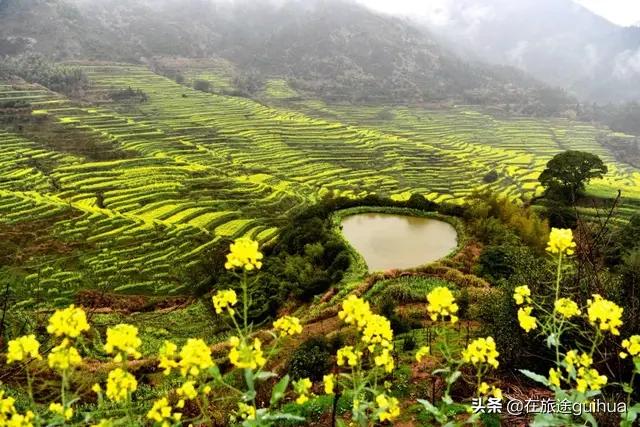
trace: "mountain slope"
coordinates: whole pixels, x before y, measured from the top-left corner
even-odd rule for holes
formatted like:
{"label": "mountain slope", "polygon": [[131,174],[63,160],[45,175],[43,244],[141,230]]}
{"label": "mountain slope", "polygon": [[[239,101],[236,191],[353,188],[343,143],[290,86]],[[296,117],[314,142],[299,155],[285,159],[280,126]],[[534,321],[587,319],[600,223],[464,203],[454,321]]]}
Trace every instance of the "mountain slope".
{"label": "mountain slope", "polygon": [[15,54],[29,49],[60,59],[88,59],[142,62],[154,56],[222,57],[237,65],[239,69],[265,77],[284,76],[299,88],[333,100],[413,102],[452,100],[463,102],[504,103],[530,103],[549,91],[544,86],[515,70],[465,62],[441,46],[427,32],[396,18],[376,14],[350,2],[335,0],[294,0],[277,2],[172,0],[107,0],[98,2],[87,0],[4,0],[0,9],[0,54]]}
{"label": "mountain slope", "polygon": [[473,52],[477,57],[491,62],[515,66],[550,84],[564,87],[586,99],[601,101],[616,101],[640,98],[640,88],[637,84],[640,73],[640,28],[621,28],[570,0],[521,0],[517,2],[506,0],[458,0],[454,2],[448,2],[446,8],[431,13],[422,20],[436,33],[456,46],[465,46],[467,54]]}

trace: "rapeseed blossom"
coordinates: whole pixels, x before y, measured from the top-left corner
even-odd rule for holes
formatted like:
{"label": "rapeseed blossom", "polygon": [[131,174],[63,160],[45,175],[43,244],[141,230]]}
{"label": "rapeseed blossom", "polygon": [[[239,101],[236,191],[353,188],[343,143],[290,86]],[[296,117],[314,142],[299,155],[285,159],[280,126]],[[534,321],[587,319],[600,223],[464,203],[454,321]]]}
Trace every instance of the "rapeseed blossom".
{"label": "rapeseed blossom", "polygon": [[235,311],[232,307],[236,305],[237,301],[237,296],[234,290],[230,289],[225,290],[219,290],[212,298],[213,305],[217,314],[221,314],[226,308],[231,316],[235,315]]}
{"label": "rapeseed blossom", "polygon": [[66,337],[62,342],[62,343],[52,349],[48,356],[48,363],[51,368],[61,371],[64,371],[70,368],[78,365],[82,362],[82,358],[76,348],[70,345],[70,342]]}
{"label": "rapeseed blossom", "polygon": [[561,254],[572,255],[576,247],[576,244],[573,239],[573,234],[571,229],[564,229],[552,228],[549,238],[548,245],[546,249],[549,252],[553,254]]}
{"label": "rapeseed blossom", "polygon": [[389,348],[392,346],[393,334],[389,320],[382,316],[375,314],[371,314],[368,319],[366,324],[362,330],[362,341],[369,345],[369,351],[373,352],[375,345],[378,344],[385,348]]}
{"label": "rapeseed blossom", "polygon": [[549,372],[549,376],[548,380],[550,384],[558,388],[560,387],[561,383],[561,375],[560,370],[554,368],[550,368]]}
{"label": "rapeseed blossom", "polygon": [[116,353],[114,360],[116,362],[121,362],[123,353],[136,359],[140,358],[141,354],[138,349],[142,343],[141,339],[138,336],[138,330],[135,326],[127,324],[120,324],[107,329],[107,339],[104,347],[106,352],[110,354]]}
{"label": "rapeseed blossom", "polygon": [[376,396],[376,403],[379,410],[378,417],[381,422],[387,421],[391,421],[398,417],[400,414],[399,402],[397,398],[393,397],[388,397],[384,394],[379,394],[381,395]]}
{"label": "rapeseed blossom", "polygon": [[65,409],[63,405],[59,403],[56,403],[52,402],[49,406],[49,411],[53,413],[64,417],[65,420],[70,420],[73,416],[73,409],[70,407]]}
{"label": "rapeseed blossom", "polygon": [[362,351],[354,351],[354,346],[346,346],[341,348],[337,352],[337,365],[342,367],[345,363],[349,366],[353,367],[357,365],[359,359],[362,354]]}
{"label": "rapeseed blossom", "polygon": [[133,375],[120,368],[117,368],[109,372],[107,380],[106,391],[106,396],[111,400],[115,402],[123,402],[128,400],[131,393],[133,393],[137,388],[137,380]]}
{"label": "rapeseed blossom", "polygon": [[620,358],[625,359],[629,354],[633,357],[640,356],[640,335],[633,335],[628,339],[622,340],[622,346],[624,351],[620,352]]}
{"label": "rapeseed blossom", "polygon": [[291,316],[284,316],[273,322],[273,326],[275,330],[279,331],[282,336],[288,335],[292,336],[301,333],[303,329],[299,319],[295,317]]}
{"label": "rapeseed blossom", "polygon": [[312,385],[313,385],[309,378],[304,378],[293,382],[293,386],[294,390],[298,395],[296,399],[296,403],[301,405],[309,400],[310,392]]}
{"label": "rapeseed blossom", "polygon": [[515,287],[513,297],[517,305],[521,305],[525,303],[531,303],[531,292],[530,288],[526,285]]}
{"label": "rapeseed blossom", "polygon": [[589,390],[599,390],[606,385],[608,380],[606,376],[600,374],[596,369],[584,367],[580,367],[578,370],[578,375],[576,381],[576,391],[583,393]]}
{"label": "rapeseed blossom", "polygon": [[235,242],[230,245],[230,252],[227,256],[227,260],[224,267],[229,270],[237,268],[242,268],[247,271],[261,268],[263,255],[259,250],[258,242],[252,240],[247,238],[240,238],[235,240]]}
{"label": "rapeseed blossom", "polygon": [[159,424],[163,427],[169,427],[176,422],[180,421],[182,414],[178,412],[172,412],[172,407],[170,406],[167,398],[164,397],[155,401],[152,407],[147,414],[147,418]]}
{"label": "rapeseed blossom", "polygon": [[229,361],[235,366],[241,369],[256,369],[263,366],[266,362],[261,347],[262,346],[261,341],[257,338],[254,339],[253,344],[247,342],[237,337],[232,337],[228,340],[231,347],[229,354]]}
{"label": "rapeseed blossom", "polygon": [[415,358],[418,363],[420,363],[424,357],[425,357],[429,354],[430,350],[429,346],[421,346],[416,353]]}
{"label": "rapeseed blossom", "polygon": [[384,367],[386,372],[389,373],[393,371],[394,365],[394,360],[388,348],[384,348],[380,354],[374,357],[374,362],[376,366]]}
{"label": "rapeseed blossom", "polygon": [[180,360],[178,364],[182,376],[190,375],[195,377],[199,375],[201,371],[203,371],[215,365],[211,357],[211,351],[208,345],[201,339],[196,339],[190,338],[180,351]]}
{"label": "rapeseed blossom", "polygon": [[335,378],[334,374],[328,374],[323,376],[323,381],[324,389],[326,394],[332,394],[334,393],[335,383]]}
{"label": "rapeseed blossom", "polygon": [[40,343],[36,339],[34,334],[23,336],[8,342],[7,363],[10,364],[17,361],[22,361],[29,358],[40,359],[42,358],[39,352]]}
{"label": "rapeseed blossom", "polygon": [[494,340],[491,336],[486,338],[479,338],[472,341],[462,353],[463,360],[468,363],[472,363],[474,366],[479,364],[486,363],[497,369],[499,363],[497,359],[499,353],[496,349],[496,345]]}
{"label": "rapeseed blossom", "polygon": [[569,369],[575,369],[581,367],[588,367],[592,365],[593,361],[592,357],[588,354],[584,352],[580,354],[575,350],[569,350],[565,355],[564,362],[565,366]]}
{"label": "rapeseed blossom", "polygon": [[531,315],[532,307],[523,307],[519,309],[517,314],[519,323],[521,327],[525,332],[529,332],[537,327],[537,322],[535,317]]}
{"label": "rapeseed blossom", "polygon": [[348,324],[353,325],[360,329],[364,328],[372,314],[369,303],[354,295],[351,295],[342,302],[342,309],[338,314],[339,318]]}
{"label": "rapeseed blossom", "polygon": [[163,344],[159,350],[159,357],[160,361],[158,367],[164,369],[164,375],[169,375],[172,369],[177,368],[179,365],[175,358],[177,355],[177,345],[169,341],[165,340]]}
{"label": "rapeseed blossom", "polygon": [[0,426],[17,427],[34,427],[32,422],[35,418],[35,414],[29,410],[23,415],[17,412],[15,408],[15,399],[12,397],[4,397],[4,390],[0,390]]}
{"label": "rapeseed blossom", "polygon": [[251,405],[248,405],[242,402],[239,402],[238,405],[239,410],[239,414],[242,419],[249,420],[255,420],[256,418],[256,411],[257,413],[255,406]]}
{"label": "rapeseed blossom", "polygon": [[73,305],[71,305],[67,308],[62,310],[58,310],[50,317],[47,331],[54,336],[64,336],[72,338],[78,337],[82,332],[90,330],[87,321],[85,312],[81,308],[77,308]]}
{"label": "rapeseed blossom", "polygon": [[599,294],[594,294],[593,299],[587,300],[587,311],[589,322],[603,331],[608,331],[615,335],[619,335],[619,327],[622,326],[622,321],[623,309],[614,303],[602,298]]}
{"label": "rapeseed blossom", "polygon": [[568,298],[560,298],[554,302],[554,307],[555,311],[564,317],[568,319],[572,317],[580,315],[581,312],[578,306],[575,302]]}
{"label": "rapeseed blossom", "polygon": [[435,287],[427,296],[428,303],[427,308],[432,321],[437,321],[439,316],[444,319],[448,316],[450,319],[451,323],[456,323],[458,319],[456,315],[459,308],[455,301],[453,294],[447,287]]}
{"label": "rapeseed blossom", "polygon": [[478,388],[478,394],[481,396],[492,396],[498,399],[502,399],[503,395],[502,394],[502,390],[499,388],[492,385],[490,385],[483,381]]}

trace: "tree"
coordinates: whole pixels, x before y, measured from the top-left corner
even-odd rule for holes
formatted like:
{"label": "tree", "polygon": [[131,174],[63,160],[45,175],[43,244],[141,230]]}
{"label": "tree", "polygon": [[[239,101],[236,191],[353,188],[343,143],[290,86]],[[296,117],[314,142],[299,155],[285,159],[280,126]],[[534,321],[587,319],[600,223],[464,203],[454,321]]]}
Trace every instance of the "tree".
{"label": "tree", "polygon": [[553,193],[557,195],[573,201],[575,197],[584,191],[586,185],[591,179],[598,178],[602,178],[608,171],[607,167],[598,156],[590,153],[570,150],[557,155],[547,163],[546,169],[539,175],[539,180],[542,185],[547,188],[547,193]]}

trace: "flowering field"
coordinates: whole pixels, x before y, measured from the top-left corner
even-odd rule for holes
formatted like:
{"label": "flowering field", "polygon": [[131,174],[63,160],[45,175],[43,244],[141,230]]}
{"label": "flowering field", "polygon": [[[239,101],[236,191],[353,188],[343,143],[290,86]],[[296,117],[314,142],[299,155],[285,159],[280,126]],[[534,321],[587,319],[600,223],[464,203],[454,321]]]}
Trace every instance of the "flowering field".
{"label": "flowering field", "polygon": [[[616,160],[607,147],[597,142],[610,131],[562,119],[500,119],[463,106],[437,111],[404,108],[354,107],[324,104],[318,101],[291,101],[290,108],[274,108],[246,99],[199,92],[177,84],[142,67],[126,65],[82,66],[92,81],[88,97],[97,101],[90,106],[72,101],[35,85],[0,84],[0,99],[27,101],[32,107],[30,129],[45,123],[60,132],[72,132],[95,143],[110,156],[102,159],[95,152],[62,145],[35,132],[17,132],[10,127],[0,131],[0,225],[38,228],[40,237],[61,247],[59,251],[36,251],[26,259],[13,260],[29,289],[20,294],[31,305],[53,300],[62,304],[77,290],[89,286],[125,293],[184,294],[184,279],[190,272],[205,268],[209,252],[219,240],[247,236],[265,243],[275,238],[280,223],[293,209],[309,204],[328,192],[348,196],[379,193],[401,200],[416,192],[436,202],[462,203],[475,189],[491,188],[511,197],[538,193],[537,175],[551,155],[566,149],[583,149],[597,154],[611,167],[608,176],[596,185],[599,193],[613,195],[616,189],[640,192],[640,172]],[[110,91],[129,87],[144,91],[149,100],[136,104],[107,100]],[[265,96],[279,99],[294,96],[282,80],[268,83]],[[220,70],[200,70],[189,75],[190,80],[216,75]],[[484,179],[495,170],[496,180]],[[634,204],[622,206],[630,213]]]}

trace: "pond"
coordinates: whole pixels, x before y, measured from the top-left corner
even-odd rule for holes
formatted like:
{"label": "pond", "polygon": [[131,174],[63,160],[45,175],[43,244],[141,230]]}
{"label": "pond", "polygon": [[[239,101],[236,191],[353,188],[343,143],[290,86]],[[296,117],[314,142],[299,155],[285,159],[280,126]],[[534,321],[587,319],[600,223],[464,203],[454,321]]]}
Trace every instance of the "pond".
{"label": "pond", "polygon": [[451,253],[457,246],[457,233],[454,227],[446,222],[428,218],[391,214],[368,213],[346,216],[342,221],[342,232],[351,245],[364,257],[370,271],[378,271],[392,269],[404,269],[414,267],[440,259]]}

